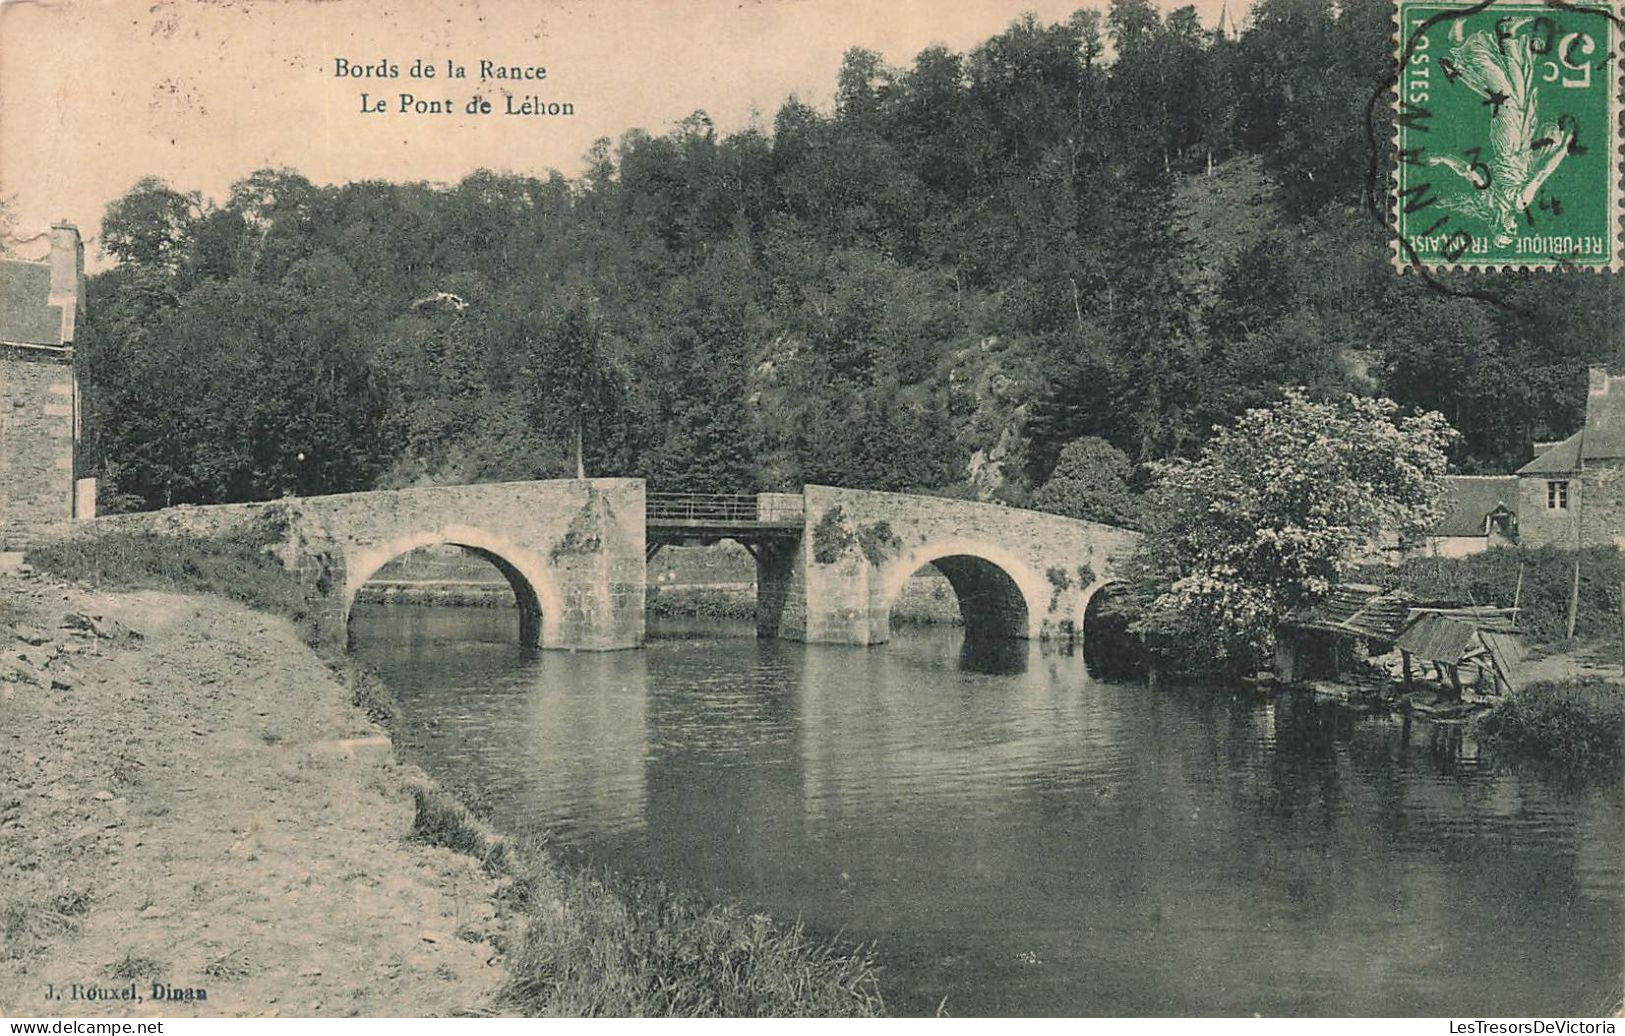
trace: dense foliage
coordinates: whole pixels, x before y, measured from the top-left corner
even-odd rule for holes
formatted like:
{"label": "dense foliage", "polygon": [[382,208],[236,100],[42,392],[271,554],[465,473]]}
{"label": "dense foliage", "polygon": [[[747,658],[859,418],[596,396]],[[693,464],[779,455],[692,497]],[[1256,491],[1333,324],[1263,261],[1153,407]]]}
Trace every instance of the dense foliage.
{"label": "dense foliage", "polygon": [[1437,412],[1401,417],[1393,401],[1349,396],[1334,402],[1316,402],[1292,388],[1278,405],[1248,411],[1235,424],[1214,434],[1195,459],[1158,462],[1135,582],[1147,598],[1136,626],[1156,653],[1191,667],[1256,665],[1270,648],[1279,622],[1291,608],[1322,598],[1354,565],[1362,549],[1387,537],[1419,533],[1437,523],[1446,464],[1445,451],[1454,434]]}
{"label": "dense foliage", "polygon": [[1144,498],[1135,491],[1132,483],[1134,468],[1128,456],[1102,439],[1088,436],[1069,442],[1062,450],[1051,476],[1033,495],[1031,507],[1083,520],[1101,522],[1127,528],[1140,528],[1144,522]]}
{"label": "dense foliage", "polygon": [[[368,181],[321,187],[286,169],[256,172],[219,201],[146,179],[108,209],[100,241],[117,266],[94,278],[81,348],[92,474],[102,476],[104,499],[130,506],[262,498],[390,485],[572,474],[578,420],[590,473],[648,476],[657,488],[737,490],[823,481],[863,487],[940,489],[1019,500],[1044,483],[1068,442],[1097,436],[1137,462],[1195,454],[1215,426],[1300,384],[1318,399],[1368,393],[1443,412],[1463,434],[1452,455],[1463,470],[1500,470],[1527,457],[1531,440],[1568,434],[1579,419],[1586,363],[1614,360],[1622,289],[1610,278],[1493,276],[1438,285],[1389,271],[1387,233],[1371,205],[1366,107],[1389,75],[1391,6],[1381,0],[1260,0],[1239,39],[1216,39],[1187,7],[1162,16],[1145,0],[1119,0],[1050,26],[1027,17],[963,55],[932,46],[903,69],[856,49],[841,64],[832,112],[787,100],[767,127],[720,135],[702,112],[659,137],[637,129],[594,147],[578,179],[476,172],[453,186]],[[1386,148],[1385,109],[1377,104],[1372,146]]]}
{"label": "dense foliage", "polygon": [[[1543,547],[1492,550],[1462,558],[1410,557],[1396,566],[1370,565],[1357,573],[1361,581],[1406,590],[1422,602],[1462,602],[1500,607],[1519,606],[1518,624],[1534,644],[1557,645],[1567,640],[1570,606],[1575,605],[1575,636],[1588,643],[1619,644],[1621,636],[1621,578],[1625,563],[1618,548],[1598,547],[1579,552]],[[1576,563],[1579,570],[1578,597],[1574,596]]]}

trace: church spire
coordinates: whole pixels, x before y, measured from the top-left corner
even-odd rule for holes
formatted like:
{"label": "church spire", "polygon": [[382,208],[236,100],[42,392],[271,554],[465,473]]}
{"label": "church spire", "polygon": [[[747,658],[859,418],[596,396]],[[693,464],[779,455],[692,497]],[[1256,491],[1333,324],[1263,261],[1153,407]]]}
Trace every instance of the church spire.
{"label": "church spire", "polygon": [[1216,34],[1221,39],[1234,39],[1237,35],[1235,27],[1228,14],[1227,0],[1221,0],[1221,7],[1216,28]]}

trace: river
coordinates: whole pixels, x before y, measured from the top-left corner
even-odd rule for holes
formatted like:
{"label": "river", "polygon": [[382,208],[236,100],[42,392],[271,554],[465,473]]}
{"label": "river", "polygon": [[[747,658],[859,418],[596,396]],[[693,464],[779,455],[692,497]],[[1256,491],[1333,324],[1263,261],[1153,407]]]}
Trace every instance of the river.
{"label": "river", "polygon": [[885,647],[855,648],[756,640],[746,623],[653,620],[644,651],[521,654],[511,610],[361,605],[352,623],[358,657],[377,668],[403,705],[399,736],[406,755],[453,788],[482,797],[507,831],[543,833],[561,851],[617,872],[658,879],[851,940],[876,941],[891,1012],[969,1015],[1566,1015],[1609,1013],[1618,1001],[1622,929],[1621,791],[1616,785],[1577,787],[1495,766],[1456,725],[1359,716],[1290,696],[1095,681],[1078,656],[1027,642],[968,643],[960,629],[902,631]]}

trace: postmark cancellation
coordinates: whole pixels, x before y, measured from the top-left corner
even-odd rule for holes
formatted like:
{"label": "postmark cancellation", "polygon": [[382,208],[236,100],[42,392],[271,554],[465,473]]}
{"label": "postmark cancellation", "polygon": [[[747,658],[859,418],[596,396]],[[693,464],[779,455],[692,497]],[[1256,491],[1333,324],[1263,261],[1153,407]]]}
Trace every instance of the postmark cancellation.
{"label": "postmark cancellation", "polygon": [[1621,268],[1620,75],[1621,17],[1611,2],[1396,0],[1398,78],[1394,122],[1395,264],[1402,269],[1617,270]]}

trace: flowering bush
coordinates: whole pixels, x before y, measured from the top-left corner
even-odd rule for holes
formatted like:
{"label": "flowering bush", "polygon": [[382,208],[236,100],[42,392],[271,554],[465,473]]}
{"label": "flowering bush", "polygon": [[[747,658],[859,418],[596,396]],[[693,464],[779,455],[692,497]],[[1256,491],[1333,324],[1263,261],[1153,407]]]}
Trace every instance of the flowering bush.
{"label": "flowering bush", "polygon": [[1404,416],[1392,400],[1348,396],[1336,401],[1313,401],[1302,389],[1290,389],[1270,408],[1249,410],[1232,426],[1217,430],[1196,459],[1156,463],[1145,538],[1132,567],[1143,611],[1135,626],[1155,654],[1191,668],[1242,668],[1255,665],[1270,651],[1276,626],[1289,610],[1323,597],[1356,561],[1361,550],[1385,537],[1423,532],[1439,520],[1447,447],[1456,434],[1438,412]]}

